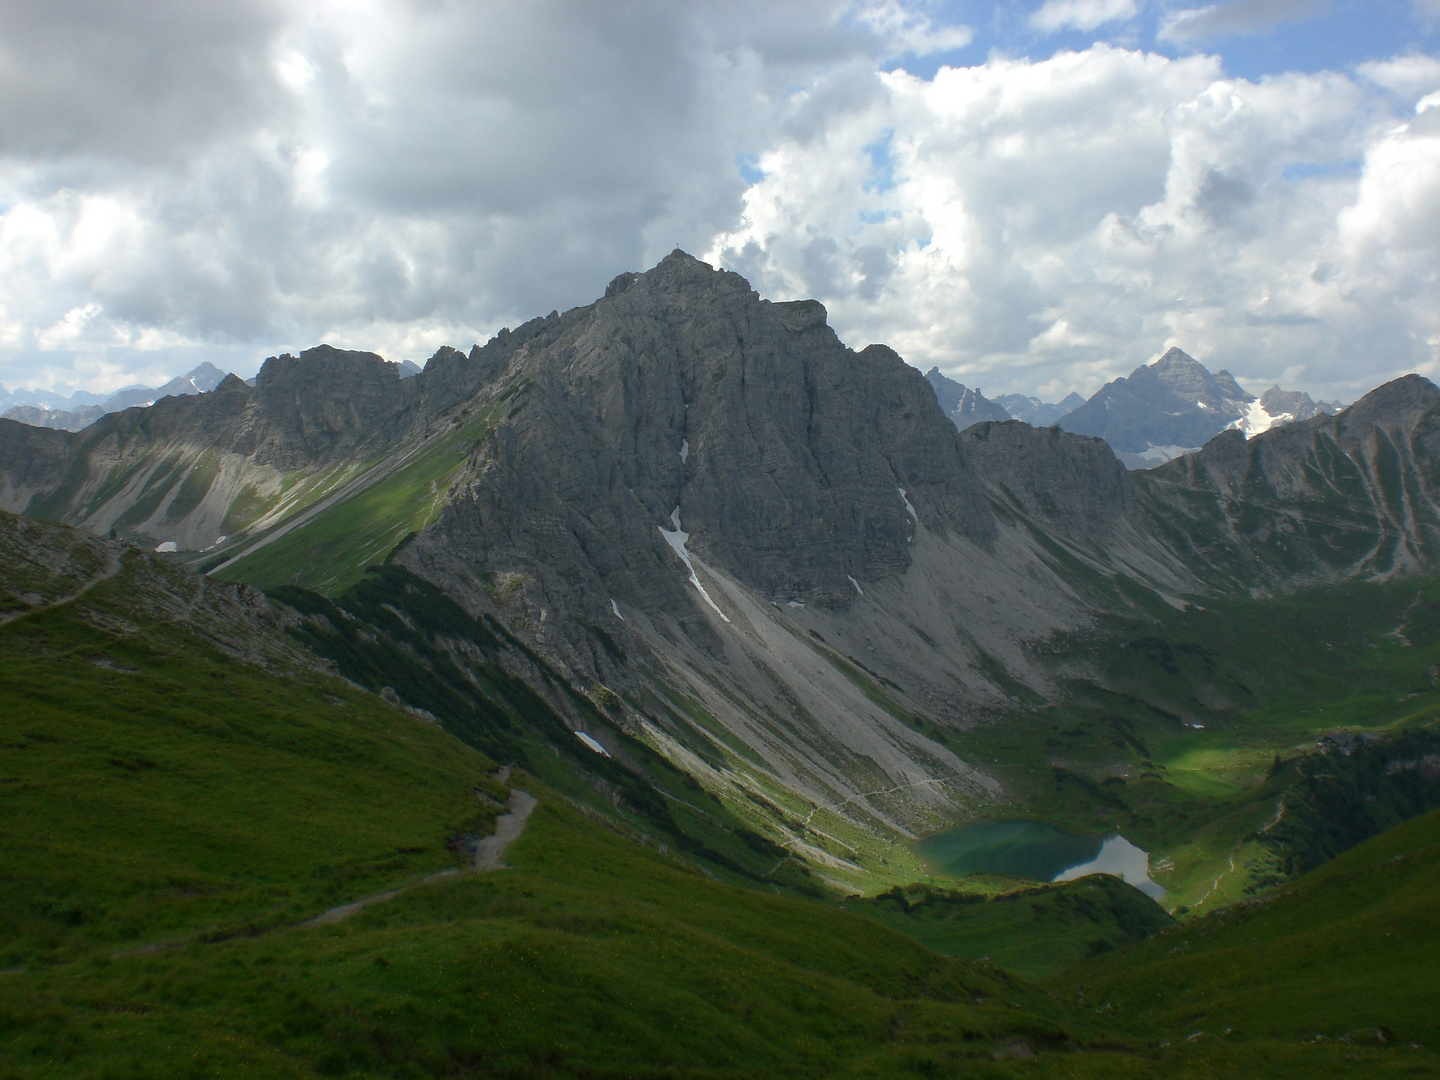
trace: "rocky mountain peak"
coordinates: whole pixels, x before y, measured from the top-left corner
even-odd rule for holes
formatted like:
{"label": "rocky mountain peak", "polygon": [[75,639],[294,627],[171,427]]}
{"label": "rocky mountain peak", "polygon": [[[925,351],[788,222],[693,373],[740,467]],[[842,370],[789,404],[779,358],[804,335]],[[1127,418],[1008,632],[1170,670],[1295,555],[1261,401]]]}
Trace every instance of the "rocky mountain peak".
{"label": "rocky mountain peak", "polygon": [[1135,369],[1129,376],[1114,380],[1059,422],[1065,430],[1105,438],[1129,467],[1151,467],[1188,450],[1198,448],[1227,427],[1243,422],[1255,397],[1240,386],[1228,371],[1213,373],[1181,349],[1172,347],[1153,363]]}
{"label": "rocky mountain peak", "polygon": [[846,605],[857,595],[853,584],[904,572],[917,526],[983,538],[994,528],[988,505],[958,439],[922,376],[884,345],[853,352],[828,327],[824,306],[812,300],[774,303],[759,298],[744,278],[675,251],[646,273],[617,276],[601,300],[508,336],[528,338],[518,348],[498,339],[471,359],[483,364],[486,351],[509,350],[493,392],[512,392],[517,405],[486,439],[463,495],[405,554],[428,574],[460,571],[438,567],[460,550],[482,553],[485,572],[530,574],[540,603],[609,617],[610,601],[691,616],[699,613],[664,531],[688,533],[688,552],[775,599]]}

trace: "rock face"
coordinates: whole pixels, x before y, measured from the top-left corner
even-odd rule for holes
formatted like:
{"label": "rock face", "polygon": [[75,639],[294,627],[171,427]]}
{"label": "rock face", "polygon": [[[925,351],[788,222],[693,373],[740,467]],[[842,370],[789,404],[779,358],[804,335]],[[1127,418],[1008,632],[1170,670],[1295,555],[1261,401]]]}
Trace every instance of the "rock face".
{"label": "rock face", "polygon": [[1434,567],[1440,555],[1440,388],[1413,374],[1380,387],[1335,416],[1321,414],[1270,430],[1247,441],[1239,431],[1226,432],[1197,453],[1136,476],[1143,508],[1186,561],[1217,584],[1225,580],[1246,588],[1283,589],[1304,582],[1420,571]]}
{"label": "rock face", "polygon": [[1057,534],[1081,542],[1106,538],[1136,507],[1135,482],[1104,440],[1070,433],[1055,427],[1036,429],[1017,420],[1003,423],[986,422],[969,427],[963,434],[964,447],[978,473],[1002,491],[1018,509]]}
{"label": "rock face", "polygon": [[978,388],[971,389],[943,375],[936,366],[924,376],[932,387],[942,409],[960,431],[975,423],[990,420],[1004,420],[1010,418],[1010,414],[997,402],[985,398]]}
{"label": "rock face", "polygon": [[483,547],[489,569],[534,575],[551,601],[575,607],[581,594],[599,592],[593,614],[608,612],[610,599],[648,607],[676,588],[671,550],[659,542],[662,531],[687,531],[690,551],[768,597],[846,606],[857,596],[851,583],[905,572],[916,519],[935,532],[983,539],[994,530],[989,508],[951,426],[921,376],[883,345],[854,354],[827,327],[824,307],[813,301],[776,304],[761,300],[738,275],[715,271],[678,251],[644,276],[622,278],[596,305],[561,316],[510,358],[507,377],[521,385],[510,420],[493,430],[474,458],[465,496],[449,505],[434,531],[419,538],[406,558],[443,561]]}
{"label": "rock face", "polygon": [[1104,438],[1131,467],[1151,467],[1183,451],[1200,447],[1229,426],[1243,419],[1254,396],[1239,386],[1227,371],[1214,374],[1178,348],[1171,348],[1158,360],[1104,386],[1091,399],[1059,421],[1064,430]]}

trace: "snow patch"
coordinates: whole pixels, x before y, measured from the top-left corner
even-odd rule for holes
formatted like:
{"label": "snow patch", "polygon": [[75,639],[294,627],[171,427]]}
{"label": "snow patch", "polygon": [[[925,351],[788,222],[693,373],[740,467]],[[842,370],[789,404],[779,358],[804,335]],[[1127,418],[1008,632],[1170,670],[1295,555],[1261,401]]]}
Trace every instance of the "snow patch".
{"label": "snow patch", "polygon": [[621,613],[617,603],[614,598],[611,598],[611,602],[612,610],[616,617],[621,621],[625,621],[624,617]]}
{"label": "snow patch", "polygon": [[153,550],[157,553],[174,553],[178,551],[178,544],[174,541],[164,541]]}
{"label": "snow patch", "polygon": [[1246,404],[1244,414],[1228,426],[1241,431],[1247,439],[1264,432],[1275,426],[1290,422],[1295,418],[1293,413],[1284,413],[1272,415],[1267,412],[1259,399]]}
{"label": "snow patch", "polygon": [[858,582],[853,576],[847,575],[847,578],[856,590],[858,595],[864,597],[864,594],[863,590]]}
{"label": "snow patch", "polygon": [[657,527],[666,541],[685,564],[690,582],[694,585],[706,602],[726,623],[731,622],[710,596],[698,578],[685,546],[690,534],[682,530],[678,505],[671,513],[671,520],[675,527],[673,531],[666,530],[662,527]]}
{"label": "snow patch", "polygon": [[579,731],[573,733],[589,748],[593,751],[607,757],[611,756],[599,742],[586,733]]}
{"label": "snow patch", "polygon": [[901,488],[896,488],[907,511],[915,522],[918,524],[918,516],[913,506],[909,501],[905,489]]}
{"label": "snow patch", "polygon": [[688,439],[683,439],[679,454],[682,464],[688,461],[689,450]]}
{"label": "snow patch", "polygon": [[788,601],[788,606],[792,608],[803,608],[807,605],[803,602],[798,601],[793,599]]}

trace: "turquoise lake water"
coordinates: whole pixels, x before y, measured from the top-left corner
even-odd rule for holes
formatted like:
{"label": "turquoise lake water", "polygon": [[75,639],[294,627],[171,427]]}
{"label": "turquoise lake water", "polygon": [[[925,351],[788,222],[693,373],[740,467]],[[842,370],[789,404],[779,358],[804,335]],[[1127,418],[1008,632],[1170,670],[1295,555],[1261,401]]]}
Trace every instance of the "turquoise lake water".
{"label": "turquoise lake water", "polygon": [[914,847],[932,874],[939,876],[957,877],[972,873],[988,873],[1050,881],[1067,869],[1091,861],[1099,855],[1104,838],[1099,836],[1081,836],[1064,832],[1052,826],[1030,822],[981,822],[944,831],[919,841]]}
{"label": "turquoise lake water", "polygon": [[1148,854],[1119,835],[1105,837],[1074,835],[1048,825],[1026,822],[982,822],[945,831],[919,841],[914,847],[933,876],[959,877],[972,873],[988,873],[1044,881],[1071,880],[1095,873],[1106,873],[1119,877],[1159,902],[1166,891],[1148,877]]}

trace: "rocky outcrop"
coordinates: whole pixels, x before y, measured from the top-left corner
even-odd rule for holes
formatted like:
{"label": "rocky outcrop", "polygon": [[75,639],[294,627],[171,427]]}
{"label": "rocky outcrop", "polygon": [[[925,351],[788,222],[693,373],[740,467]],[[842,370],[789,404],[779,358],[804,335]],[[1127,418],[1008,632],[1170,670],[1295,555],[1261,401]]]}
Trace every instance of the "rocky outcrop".
{"label": "rocky outcrop", "polygon": [[23,511],[39,496],[54,489],[63,479],[70,461],[70,439],[64,431],[53,428],[32,426],[13,420],[0,419],[0,509],[16,513]]}
{"label": "rocky outcrop", "polygon": [[988,484],[994,485],[1013,506],[1054,533],[1076,541],[1085,542],[1105,538],[1136,508],[1135,482],[1104,440],[1065,432],[1056,427],[1038,428],[1014,420],[1003,423],[986,422],[969,427],[963,434],[963,444],[976,469]]}
{"label": "rocky outcrop", "polygon": [[1272,429],[1247,441],[1239,431],[1224,432],[1198,452],[1136,477],[1144,512],[1157,532],[1200,573],[1221,588],[1227,582],[1249,588],[1286,589],[1301,583],[1433,569],[1440,557],[1440,388],[1413,374],[1380,387],[1335,416],[1321,415]]}
{"label": "rocky outcrop", "polygon": [[677,251],[647,274],[622,276],[599,303],[567,314],[510,355],[503,375],[515,388],[513,409],[475,456],[464,494],[406,552],[405,559],[434,568],[476,556],[489,573],[524,573],[536,579],[548,603],[605,614],[612,599],[642,607],[683,611],[694,605],[675,603],[674,551],[661,534],[684,530],[689,550],[765,596],[844,606],[857,595],[850,579],[865,581],[905,572],[917,520],[936,533],[982,538],[994,531],[991,514],[955,432],[919,374],[883,345],[855,353],[839,343],[816,301],[774,304],[760,299],[738,275],[717,271]]}

